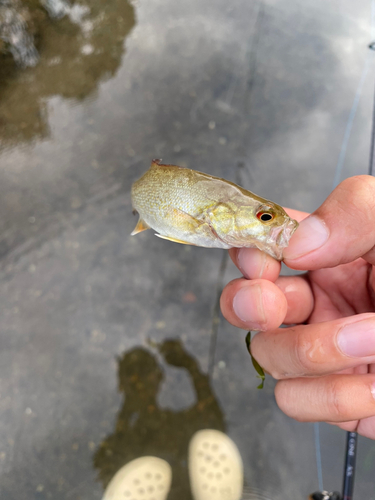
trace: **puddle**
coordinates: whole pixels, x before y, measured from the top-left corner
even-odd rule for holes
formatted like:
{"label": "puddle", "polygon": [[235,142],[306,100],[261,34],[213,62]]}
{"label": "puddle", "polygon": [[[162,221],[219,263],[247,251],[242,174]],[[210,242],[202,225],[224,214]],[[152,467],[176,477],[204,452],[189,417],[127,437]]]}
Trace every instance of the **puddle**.
{"label": "puddle", "polygon": [[133,6],[127,0],[108,0],[104,3],[99,0],[85,1],[69,4],[62,0],[46,0],[42,2],[34,0],[0,0],[0,149],[20,143],[28,143],[36,139],[46,138],[50,135],[47,100],[52,96],[60,96],[66,99],[80,101],[94,94],[100,83],[115,76],[125,52],[125,40],[135,24],[135,14]]}

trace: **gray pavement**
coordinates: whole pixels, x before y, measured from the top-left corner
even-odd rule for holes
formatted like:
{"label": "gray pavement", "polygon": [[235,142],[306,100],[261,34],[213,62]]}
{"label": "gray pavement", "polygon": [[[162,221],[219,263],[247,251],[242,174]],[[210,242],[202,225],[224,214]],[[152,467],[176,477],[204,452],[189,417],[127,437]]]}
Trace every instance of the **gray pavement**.
{"label": "gray pavement", "polygon": [[[34,68],[16,69],[8,56],[0,60],[0,265],[0,496],[1,500],[59,499],[100,500],[105,486],[118,466],[146,452],[164,457],[172,464],[175,478],[169,500],[192,499],[187,485],[186,446],[193,432],[206,426],[224,430],[236,441],[244,460],[246,487],[258,489],[273,500],[302,500],[318,487],[313,426],[292,421],[278,410],[273,395],[273,382],[268,376],[264,391],[256,390],[257,380],[244,344],[245,333],[227,324],[217,311],[217,296],[223,284],[239,275],[222,251],[176,245],[154,237],[151,231],[129,237],[136,221],[131,212],[130,187],[154,157],[240,182],[243,186],[278,203],[307,211],[317,208],[331,190],[353,101],[359,88],[359,101],[339,178],[368,171],[375,61],[367,46],[372,39],[370,1],[309,0],[157,1],[94,0],[75,4],[69,15],[56,22],[40,17],[40,36],[36,40],[41,62]],[[345,432],[321,424],[323,475],[325,489],[341,489]],[[356,498],[371,498],[374,488],[375,444],[360,438]]]}

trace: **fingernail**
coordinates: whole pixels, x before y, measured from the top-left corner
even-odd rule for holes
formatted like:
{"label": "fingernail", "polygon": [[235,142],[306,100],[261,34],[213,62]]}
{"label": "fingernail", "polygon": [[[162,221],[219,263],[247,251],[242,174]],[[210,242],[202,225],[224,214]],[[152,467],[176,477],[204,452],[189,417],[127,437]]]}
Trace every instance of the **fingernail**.
{"label": "fingernail", "polygon": [[248,325],[249,329],[254,330],[262,330],[266,320],[263,307],[261,289],[260,285],[256,284],[252,285],[249,285],[240,289],[235,296],[233,300],[233,309],[235,313],[240,320]]}
{"label": "fingernail", "polygon": [[238,251],[237,258],[238,265],[245,278],[254,279],[261,278],[263,274],[266,262],[267,257],[265,253],[258,250],[254,249],[243,248]]}
{"label": "fingernail", "polygon": [[288,247],[284,249],[283,254],[284,258],[290,260],[297,258],[321,247],[328,239],[329,233],[328,229],[322,220],[315,216],[309,216],[300,223],[298,228],[291,239]]}
{"label": "fingernail", "polygon": [[357,357],[363,357],[375,355],[375,319],[369,319],[353,323],[343,327],[339,332],[337,336],[337,345],[342,352],[348,356]]}

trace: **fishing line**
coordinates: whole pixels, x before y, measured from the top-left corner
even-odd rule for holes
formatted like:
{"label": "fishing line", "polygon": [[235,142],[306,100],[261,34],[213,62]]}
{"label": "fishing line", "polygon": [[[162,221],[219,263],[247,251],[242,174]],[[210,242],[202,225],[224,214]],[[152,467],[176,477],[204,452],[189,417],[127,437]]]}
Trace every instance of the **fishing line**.
{"label": "fishing line", "polygon": [[212,377],[215,363],[215,357],[217,345],[218,330],[220,321],[220,299],[223,288],[224,276],[226,271],[228,260],[228,253],[229,252],[225,251],[222,253],[222,257],[218,275],[216,285],[216,293],[214,306],[212,314],[212,320],[210,340],[209,350],[208,369],[208,373],[210,377]]}
{"label": "fishing line", "polygon": [[364,66],[362,73],[356,92],[350,113],[348,119],[343,140],[341,147],[338,161],[336,166],[334,179],[333,184],[333,189],[339,184],[346,155],[347,149],[353,126],[354,121],[358,107],[363,88],[370,66],[372,58],[372,54],[368,54]]}
{"label": "fishing line", "polygon": [[322,465],[321,455],[320,438],[320,433],[319,422],[315,422],[317,423],[314,423],[314,434],[315,444],[316,460],[317,468],[318,480],[319,490],[323,492],[323,486]]}
{"label": "fishing line", "polygon": [[375,97],[374,100],[373,109],[372,128],[371,139],[370,154],[369,171],[369,175],[374,175],[375,173],[375,133],[374,129],[375,115]]}
{"label": "fishing line", "polygon": [[[371,143],[370,156],[369,171],[369,175],[375,175],[375,99],[374,97],[373,108],[372,124]],[[373,41],[369,45],[370,50],[375,50],[375,0],[372,0],[371,7],[371,21],[372,25],[371,36]]]}
{"label": "fishing line", "polygon": [[[373,105],[372,128],[371,139],[370,154],[369,171],[369,175],[375,176],[375,97],[374,99]],[[373,14],[374,24],[375,22],[375,0],[373,0],[372,4],[373,6]],[[369,46],[370,50],[375,50],[375,41],[373,41]],[[375,26],[373,30],[374,32],[375,30]],[[374,36],[375,38],[375,33]]]}

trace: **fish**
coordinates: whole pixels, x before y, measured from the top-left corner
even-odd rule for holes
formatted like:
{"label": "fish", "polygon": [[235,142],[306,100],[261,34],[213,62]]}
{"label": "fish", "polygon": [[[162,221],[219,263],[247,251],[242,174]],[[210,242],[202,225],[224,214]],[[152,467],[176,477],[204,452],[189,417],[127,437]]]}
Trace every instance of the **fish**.
{"label": "fish", "polygon": [[198,171],[174,165],[161,164],[161,160],[156,159],[151,162],[149,170],[139,179],[133,183],[131,192],[133,212],[139,214],[139,220],[131,236],[151,228],[156,231],[156,236],[174,242],[210,248],[220,248],[224,249],[248,247],[258,248],[278,260],[282,260],[283,249],[287,247],[290,239],[298,226],[298,222],[290,218],[282,207],[243,188],[233,182]]}

